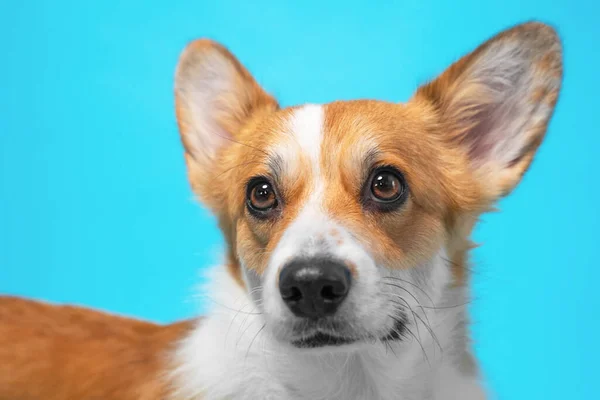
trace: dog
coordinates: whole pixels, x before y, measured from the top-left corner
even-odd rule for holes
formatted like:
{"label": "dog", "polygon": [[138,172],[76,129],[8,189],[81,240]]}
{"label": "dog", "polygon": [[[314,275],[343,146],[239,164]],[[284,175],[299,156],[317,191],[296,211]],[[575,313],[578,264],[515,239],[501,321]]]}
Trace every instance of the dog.
{"label": "dog", "polygon": [[422,86],[406,104],[361,100],[282,108],[225,47],[207,38],[191,42],[181,55],[175,77],[176,114],[192,190],[217,218],[227,244],[224,265],[210,270],[206,292],[212,310],[200,318],[164,326],[70,306],[60,306],[5,296],[0,301],[0,400],[104,400],[289,399],[298,400],[485,399],[486,395],[469,342],[469,237],[479,217],[515,188],[530,165],[544,137],[558,99],[562,80],[562,45],[555,29],[543,23],[527,22],[501,32],[453,64],[437,78]]}

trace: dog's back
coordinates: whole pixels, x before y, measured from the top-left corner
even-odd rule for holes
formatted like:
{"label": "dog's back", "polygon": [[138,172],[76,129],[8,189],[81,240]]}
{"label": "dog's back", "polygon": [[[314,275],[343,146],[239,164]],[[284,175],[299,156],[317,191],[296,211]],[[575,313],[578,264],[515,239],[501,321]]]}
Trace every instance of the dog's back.
{"label": "dog's back", "polygon": [[11,297],[0,297],[0,400],[65,400],[69,399],[128,400],[148,400],[161,399],[166,389],[162,377],[168,359],[167,354],[170,348],[192,325],[190,320],[170,325],[158,325],[71,306],[59,306]]}

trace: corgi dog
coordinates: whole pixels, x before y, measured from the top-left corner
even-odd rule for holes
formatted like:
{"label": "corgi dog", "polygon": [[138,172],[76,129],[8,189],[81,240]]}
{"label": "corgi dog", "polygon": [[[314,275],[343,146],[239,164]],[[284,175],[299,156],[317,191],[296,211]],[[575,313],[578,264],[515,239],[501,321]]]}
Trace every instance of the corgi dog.
{"label": "corgi dog", "polygon": [[163,326],[84,309],[8,297],[0,299],[0,400],[210,400],[241,399],[340,400],[486,399],[469,338],[469,237],[480,215],[515,188],[531,163],[543,139],[558,98],[562,80],[562,42],[551,26],[531,21],[499,33],[420,88],[408,102],[401,104],[370,100],[342,101],[282,108],[225,47],[206,38],[191,43],[182,53],[175,76],[176,113],[190,182],[195,195],[216,215],[227,245],[223,265],[210,270],[205,290],[211,310],[201,318]]}

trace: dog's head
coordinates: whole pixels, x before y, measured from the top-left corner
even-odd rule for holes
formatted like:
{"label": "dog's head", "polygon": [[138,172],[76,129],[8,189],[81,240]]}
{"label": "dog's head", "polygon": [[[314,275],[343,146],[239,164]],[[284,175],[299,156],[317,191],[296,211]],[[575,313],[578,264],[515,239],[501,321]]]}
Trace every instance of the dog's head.
{"label": "dog's head", "polygon": [[525,23],[500,34],[454,64],[437,79],[421,87],[406,105],[366,100],[280,108],[276,100],[264,91],[229,51],[209,39],[192,42],[183,53],[176,74],[176,109],[190,180],[195,193],[218,217],[229,248],[229,269],[261,309],[268,329],[282,342],[298,347],[317,347],[372,340],[397,341],[406,334],[420,307],[435,308],[447,288],[464,285],[469,234],[477,217],[514,188],[528,168],[544,136],[558,96],[562,77],[561,43],[553,29],[540,23]]}

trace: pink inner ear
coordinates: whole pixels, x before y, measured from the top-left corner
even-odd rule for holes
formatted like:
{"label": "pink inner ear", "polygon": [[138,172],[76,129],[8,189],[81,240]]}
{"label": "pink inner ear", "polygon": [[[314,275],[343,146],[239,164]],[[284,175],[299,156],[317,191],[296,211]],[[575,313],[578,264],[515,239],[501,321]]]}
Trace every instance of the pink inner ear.
{"label": "pink inner ear", "polygon": [[[515,154],[515,150],[510,148],[512,141],[517,140],[518,130],[512,132],[508,127],[510,121],[518,117],[518,111],[514,109],[516,104],[508,104],[490,104],[480,105],[469,123],[472,124],[472,128],[466,131],[463,139],[468,145],[470,158],[476,163],[483,163],[491,157],[511,154]],[[518,153],[511,158],[518,157]]]}
{"label": "pink inner ear", "polygon": [[[478,71],[478,64],[473,67],[471,82],[467,80],[464,84],[473,86],[474,90],[469,90],[460,107],[459,118],[464,129],[460,141],[467,146],[470,158],[475,165],[479,166],[488,162],[499,162],[504,165],[510,165],[521,157],[528,141],[528,129],[540,110],[540,105],[531,100],[533,90],[537,88],[534,75],[527,67],[526,60],[511,59],[519,54],[509,52],[503,55],[509,59],[499,58],[498,54],[488,55],[491,59],[484,59],[479,63],[486,64],[483,69]],[[460,118],[461,113],[464,117]]]}

